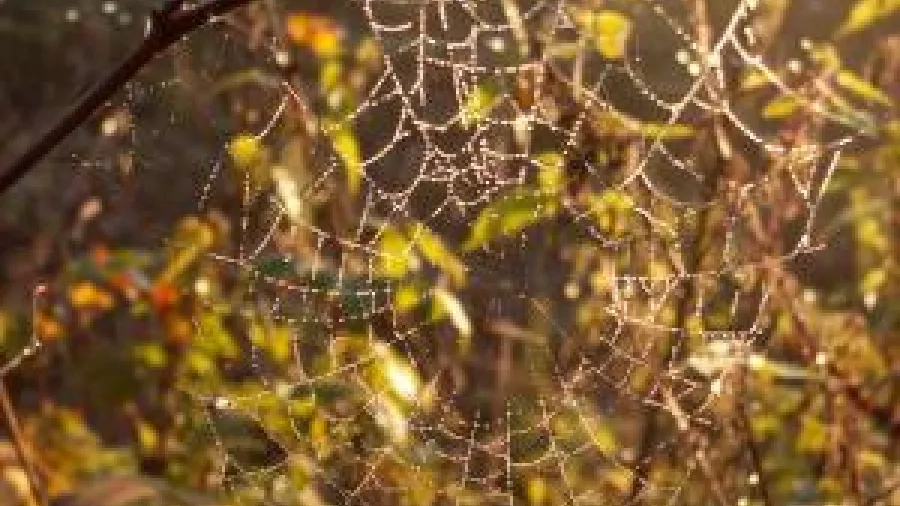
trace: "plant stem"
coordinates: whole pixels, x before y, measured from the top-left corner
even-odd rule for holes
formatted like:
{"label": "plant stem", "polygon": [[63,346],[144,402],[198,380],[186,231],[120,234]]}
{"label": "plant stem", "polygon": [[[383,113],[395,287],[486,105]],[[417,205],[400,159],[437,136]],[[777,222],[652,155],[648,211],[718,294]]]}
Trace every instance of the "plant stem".
{"label": "plant stem", "polygon": [[10,437],[21,465],[27,476],[32,498],[34,504],[44,505],[46,502],[41,490],[39,477],[31,464],[30,452],[16,415],[15,410],[4,381],[0,377],[0,410],[2,410]]}

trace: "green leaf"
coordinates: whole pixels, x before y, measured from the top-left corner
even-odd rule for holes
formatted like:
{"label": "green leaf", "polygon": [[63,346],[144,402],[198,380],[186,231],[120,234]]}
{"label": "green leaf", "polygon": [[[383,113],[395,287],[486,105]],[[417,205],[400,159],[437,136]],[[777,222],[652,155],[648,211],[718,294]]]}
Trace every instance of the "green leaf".
{"label": "green leaf", "polygon": [[554,216],[558,210],[558,204],[555,197],[547,195],[538,190],[530,189],[521,189],[511,195],[496,202],[483,209],[471,228],[469,237],[464,245],[464,249],[471,250],[485,245],[498,237],[511,235],[519,232],[527,227],[544,219]]}
{"label": "green leaf", "polygon": [[853,72],[848,70],[841,70],[837,75],[837,84],[844,89],[860,98],[887,106],[892,106],[892,100],[886,93]]}

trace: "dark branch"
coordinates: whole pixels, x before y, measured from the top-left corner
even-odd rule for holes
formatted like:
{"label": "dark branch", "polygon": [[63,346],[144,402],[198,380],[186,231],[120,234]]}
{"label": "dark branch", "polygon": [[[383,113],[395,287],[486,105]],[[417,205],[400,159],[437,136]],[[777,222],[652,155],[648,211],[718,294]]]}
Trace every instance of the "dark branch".
{"label": "dark branch", "polygon": [[183,37],[205,24],[214,17],[223,15],[254,0],[210,0],[193,7],[184,7],[184,0],[168,0],[154,15],[150,30],[141,43],[130,55],[75,103],[55,124],[33,142],[27,149],[0,172],[0,194],[4,193],[26,174],[72,132],[90,118],[93,113],[105,103],[128,82],[149,62]]}

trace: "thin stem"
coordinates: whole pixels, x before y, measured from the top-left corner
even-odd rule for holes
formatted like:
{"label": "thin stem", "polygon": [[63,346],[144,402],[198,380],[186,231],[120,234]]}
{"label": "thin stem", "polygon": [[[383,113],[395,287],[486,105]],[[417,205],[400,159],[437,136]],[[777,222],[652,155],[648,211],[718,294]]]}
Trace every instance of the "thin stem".
{"label": "thin stem", "polygon": [[36,471],[31,464],[29,448],[25,441],[25,437],[22,431],[17,418],[14,407],[4,381],[0,377],[0,410],[2,410],[9,434],[21,465],[25,472],[27,477],[34,504],[47,504],[41,492],[40,481]]}

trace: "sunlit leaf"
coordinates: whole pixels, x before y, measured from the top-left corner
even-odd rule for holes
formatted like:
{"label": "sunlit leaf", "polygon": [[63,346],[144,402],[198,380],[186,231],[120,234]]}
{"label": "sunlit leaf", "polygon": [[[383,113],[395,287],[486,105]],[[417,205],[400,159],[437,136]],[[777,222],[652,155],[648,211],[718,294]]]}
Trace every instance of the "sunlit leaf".
{"label": "sunlit leaf", "polygon": [[383,395],[379,395],[374,399],[372,413],[374,419],[387,433],[391,440],[397,443],[402,443],[407,440],[409,433],[409,424],[406,416],[402,409],[390,398]]}
{"label": "sunlit leaf", "polygon": [[857,0],[844,23],[838,31],[838,34],[843,35],[854,33],[863,30],[878,21],[891,15],[896,12],[900,11],[900,0]]}
{"label": "sunlit leaf", "polygon": [[227,147],[228,152],[235,165],[241,168],[248,168],[260,162],[264,159],[264,150],[260,139],[256,136],[249,134],[239,134],[232,138]]}
{"label": "sunlit leaf", "polygon": [[463,126],[471,126],[485,119],[498,98],[497,92],[489,86],[481,85],[477,85],[467,94],[460,109],[459,117]]}
{"label": "sunlit leaf", "polygon": [[329,135],[335,152],[342,161],[346,177],[347,187],[351,194],[356,194],[359,190],[362,182],[363,174],[363,167],[361,153],[358,141],[352,130],[346,127],[337,127],[329,130]]}
{"label": "sunlit leaf", "polygon": [[824,451],[827,447],[830,439],[827,426],[811,415],[805,416],[801,419],[801,425],[799,434],[796,440],[796,446],[799,451],[816,453]]}
{"label": "sunlit leaf", "polygon": [[471,227],[469,236],[464,245],[464,249],[470,250],[483,246],[499,237],[512,235],[520,232],[527,227],[547,218],[554,216],[558,210],[558,203],[555,197],[546,195],[542,192],[533,190],[522,189],[484,208]]}
{"label": "sunlit leaf", "polygon": [[553,152],[548,152],[538,155],[537,159],[539,163],[538,178],[540,189],[549,194],[555,193],[561,190],[565,179],[564,166],[565,160],[561,154]]}
{"label": "sunlit leaf", "polygon": [[589,436],[592,442],[599,452],[606,454],[611,454],[618,449],[618,445],[615,434],[609,424],[602,420],[592,420],[587,424],[587,428],[590,432]]}
{"label": "sunlit leaf", "polygon": [[796,96],[786,95],[780,95],[769,102],[765,105],[762,111],[762,116],[767,119],[784,119],[794,114],[801,107],[801,102]]}
{"label": "sunlit leaf", "polygon": [[764,72],[756,68],[751,67],[742,74],[740,88],[743,90],[751,90],[770,85],[770,81]]}
{"label": "sunlit leaf", "polygon": [[585,11],[579,13],[577,19],[582,28],[593,38],[597,50],[605,59],[620,59],[624,57],[626,43],[632,29],[632,21],[622,13],[610,10],[605,10],[597,12]]}
{"label": "sunlit leaf", "polygon": [[616,467],[616,468],[608,470],[603,473],[604,479],[610,486],[622,492],[628,491],[634,479],[634,473],[630,469],[623,467]]}
{"label": "sunlit leaf", "polygon": [[856,459],[862,467],[875,470],[879,470],[884,468],[888,465],[888,461],[884,454],[871,450],[864,450],[856,452]]}
{"label": "sunlit leaf", "polygon": [[405,402],[416,402],[422,387],[422,383],[417,372],[407,359],[398,354],[388,346],[379,343],[375,345],[374,351],[378,358],[376,365],[381,379],[388,390],[398,399]]}
{"label": "sunlit leaf", "polygon": [[378,256],[376,270],[380,275],[392,278],[402,278],[418,267],[418,261],[413,250],[412,245],[401,233],[392,227],[384,229],[378,241]]}
{"label": "sunlit leaf", "polygon": [[467,268],[449,249],[441,238],[427,227],[419,222],[409,227],[408,235],[418,248],[424,258],[434,265],[438,267],[448,276],[455,286],[461,286],[465,284]]}
{"label": "sunlit leaf", "polygon": [[[49,342],[60,338],[65,335],[65,329],[60,321],[50,316],[42,314],[38,314],[35,324],[35,329],[42,341]],[[2,328],[0,328],[0,335],[3,335]]]}
{"label": "sunlit leaf", "polygon": [[433,296],[435,304],[435,310],[439,316],[446,315],[462,337],[471,337],[473,330],[472,324],[464,307],[458,298],[443,288],[438,287],[433,292]]}
{"label": "sunlit leaf", "polygon": [[341,51],[341,31],[333,20],[324,16],[308,13],[296,13],[288,16],[286,29],[288,37],[294,42],[308,48],[321,58],[329,58],[337,56]]}
{"label": "sunlit leaf", "polygon": [[115,303],[114,296],[108,291],[89,281],[81,281],[70,286],[68,292],[69,300],[73,307],[80,309],[98,309],[107,310],[113,307]]}
{"label": "sunlit leaf", "polygon": [[638,127],[643,136],[655,139],[672,140],[690,138],[694,136],[695,132],[694,128],[689,125],[676,123],[672,124],[658,123],[643,123]]}
{"label": "sunlit leaf", "polygon": [[327,92],[336,88],[340,85],[341,81],[340,81],[343,71],[342,67],[339,61],[327,61],[322,67],[319,74],[319,83],[322,89]]}
{"label": "sunlit leaf", "polygon": [[887,106],[892,106],[892,99],[884,92],[875,86],[853,72],[848,70],[841,70],[837,75],[837,84],[848,91],[860,98]]}
{"label": "sunlit leaf", "polygon": [[591,216],[601,229],[613,236],[620,236],[626,233],[628,220],[634,209],[634,201],[625,191],[609,189],[599,194],[588,194],[584,196],[585,204],[589,211]]}
{"label": "sunlit leaf", "polygon": [[548,498],[548,487],[545,481],[539,477],[533,477],[528,480],[527,485],[527,496],[529,504],[536,506],[545,504]]}
{"label": "sunlit leaf", "polygon": [[394,291],[394,305],[399,312],[406,312],[418,306],[422,300],[423,296],[421,291],[416,285],[408,284],[402,285]]}

